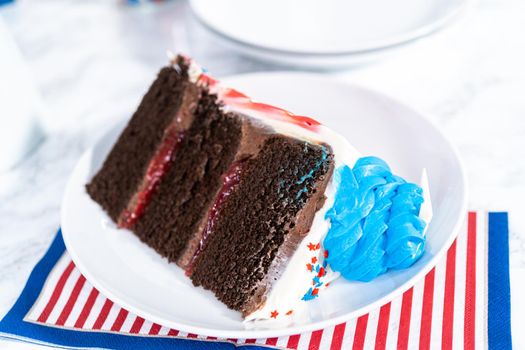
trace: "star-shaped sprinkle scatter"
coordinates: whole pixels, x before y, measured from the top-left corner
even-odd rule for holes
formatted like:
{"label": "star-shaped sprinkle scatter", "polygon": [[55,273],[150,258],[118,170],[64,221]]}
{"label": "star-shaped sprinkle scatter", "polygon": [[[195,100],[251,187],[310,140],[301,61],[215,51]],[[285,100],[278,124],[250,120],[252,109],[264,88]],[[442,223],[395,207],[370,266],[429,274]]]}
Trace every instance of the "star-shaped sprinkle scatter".
{"label": "star-shaped sprinkle scatter", "polygon": [[328,251],[325,250],[321,253],[324,258],[321,264],[318,257],[319,253],[315,252],[321,248],[320,243],[316,243],[310,242],[307,246],[308,250],[314,252],[312,257],[310,259],[311,263],[306,263],[307,270],[313,273],[312,276],[312,287],[306,292],[302,298],[302,300],[306,301],[314,299],[318,297],[319,289],[324,284],[321,280],[322,277],[326,276],[327,272],[326,270],[327,266],[326,258],[328,257]]}
{"label": "star-shaped sprinkle scatter", "polygon": [[275,310],[271,312],[270,317],[276,319],[279,314],[277,310]]}
{"label": "star-shaped sprinkle scatter", "polygon": [[310,251],[314,251],[320,249],[320,243],[315,244],[314,245],[311,241],[307,246]]}

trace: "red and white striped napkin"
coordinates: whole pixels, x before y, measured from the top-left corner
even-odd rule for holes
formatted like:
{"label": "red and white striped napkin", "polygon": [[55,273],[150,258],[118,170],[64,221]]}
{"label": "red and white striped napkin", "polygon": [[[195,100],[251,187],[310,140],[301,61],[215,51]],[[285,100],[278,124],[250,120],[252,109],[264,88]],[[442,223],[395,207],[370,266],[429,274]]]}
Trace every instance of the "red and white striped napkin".
{"label": "red and white striped napkin", "polygon": [[[139,339],[168,338],[213,341],[223,341],[240,346],[246,344],[292,349],[428,349],[473,348],[477,345],[485,347],[488,342],[487,322],[488,318],[488,215],[471,212],[465,225],[443,259],[423,279],[396,299],[376,310],[348,322],[313,332],[267,339],[218,339],[171,329],[151,322],[131,313],[114,303],[96,290],[80,273],[65,250],[59,253],[34,301],[23,316],[23,321],[32,325],[47,326],[73,332],[89,331],[104,334],[142,335]],[[98,337],[93,345],[104,347],[103,337]],[[46,338],[40,341],[53,344],[52,340]],[[0,333],[7,333],[0,322]]]}

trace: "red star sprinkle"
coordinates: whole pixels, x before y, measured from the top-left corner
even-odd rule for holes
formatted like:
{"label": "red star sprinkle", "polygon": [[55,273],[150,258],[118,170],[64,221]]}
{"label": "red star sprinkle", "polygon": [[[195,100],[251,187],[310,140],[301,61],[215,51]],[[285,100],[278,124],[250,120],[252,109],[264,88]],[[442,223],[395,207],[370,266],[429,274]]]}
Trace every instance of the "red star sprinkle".
{"label": "red star sprinkle", "polygon": [[318,288],[314,288],[312,291],[312,295],[314,296],[318,294],[319,289]]}
{"label": "red star sprinkle", "polygon": [[308,270],[311,271],[312,271],[312,266],[309,262],[308,264],[306,264]]}
{"label": "red star sprinkle", "polygon": [[312,251],[316,249],[316,245],[312,244],[314,243],[309,243],[308,246],[307,246],[310,251]]}
{"label": "red star sprinkle", "polygon": [[328,254],[329,254],[327,249],[326,251],[325,249],[324,254],[324,258],[328,258]]}
{"label": "red star sprinkle", "polygon": [[324,276],[326,273],[325,269],[322,267],[319,269],[318,275],[316,276],[320,277]]}
{"label": "red star sprinkle", "polygon": [[289,316],[290,315],[293,313],[293,310],[290,310],[285,314]]}
{"label": "red star sprinkle", "polygon": [[321,249],[320,248],[320,243],[317,243],[315,246],[315,250]]}
{"label": "red star sprinkle", "polygon": [[317,262],[317,257],[313,256],[315,257],[312,257],[311,262],[312,260],[312,264],[318,263]]}
{"label": "red star sprinkle", "polygon": [[275,318],[273,319],[277,318],[278,314],[279,314],[277,310],[275,310],[271,312],[271,318]]}

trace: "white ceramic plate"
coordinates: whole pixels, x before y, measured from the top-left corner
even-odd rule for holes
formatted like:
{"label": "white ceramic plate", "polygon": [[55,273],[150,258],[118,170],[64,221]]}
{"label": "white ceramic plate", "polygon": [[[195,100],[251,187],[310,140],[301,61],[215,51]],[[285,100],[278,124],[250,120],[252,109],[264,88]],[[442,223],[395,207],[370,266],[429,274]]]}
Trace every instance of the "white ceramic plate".
{"label": "white ceramic plate", "polygon": [[376,58],[380,54],[425,36],[443,27],[466,7],[469,0],[398,0],[394,1],[384,0],[321,0],[222,0],[190,0],[191,6],[198,19],[213,32],[230,42],[231,47],[248,55],[281,63],[315,67],[334,66],[358,63]]}
{"label": "white ceramic plate", "polygon": [[260,100],[282,106],[300,114],[310,115],[343,134],[364,154],[376,155],[388,160],[395,172],[413,181],[418,181],[423,167],[428,169],[434,213],[434,217],[429,227],[427,250],[423,257],[410,269],[388,273],[369,283],[353,283],[340,279],[328,290],[310,304],[312,320],[307,324],[272,330],[244,330],[240,314],[228,309],[209,292],[194,287],[177,266],[169,264],[128,231],[114,229],[107,216],[86,194],[84,186],[100,166],[125,123],[121,122],[83,155],[69,180],[62,206],[62,226],[65,243],[76,265],[89,281],[105,295],[127,309],[145,318],[163,325],[189,332],[212,336],[238,338],[259,338],[295,334],[322,328],[356,317],[384,304],[409,288],[429,271],[452,243],[466,211],[466,186],[464,172],[457,152],[436,128],[417,112],[379,93],[348,85],[316,75],[296,73],[266,73],[233,77],[226,80],[227,84],[246,92]]}

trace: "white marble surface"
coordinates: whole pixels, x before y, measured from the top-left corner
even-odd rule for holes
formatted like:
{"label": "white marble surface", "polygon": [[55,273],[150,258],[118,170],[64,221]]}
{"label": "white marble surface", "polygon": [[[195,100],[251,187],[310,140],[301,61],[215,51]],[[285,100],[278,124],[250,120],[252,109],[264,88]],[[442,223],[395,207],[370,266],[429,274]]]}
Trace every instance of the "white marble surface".
{"label": "white marble surface", "polygon": [[[160,66],[165,63],[164,51],[185,52],[193,56],[217,76],[253,71],[286,69],[237,56],[217,44],[190,16],[185,2],[181,0],[153,6],[148,5],[131,8],[116,5],[117,1],[79,1],[51,0],[46,1],[29,0],[18,2],[14,9],[0,8],[26,59],[47,108],[43,121],[48,136],[37,150],[12,171],[0,175],[0,318],[5,314],[18,296],[32,268],[47,248],[59,224],[60,202],[67,177],[81,153],[97,136],[104,127],[117,117],[130,114]],[[484,0],[479,2],[461,19],[446,29],[379,63],[341,72],[327,73],[338,79],[371,87],[397,97],[424,112],[457,144],[467,166],[471,192],[469,208],[481,210],[506,210],[510,212],[510,236],[513,327],[515,348],[525,348],[525,335],[517,329],[524,322],[525,304],[519,296],[525,294],[525,218],[522,201],[525,196],[525,68],[525,3],[521,0]],[[0,349],[15,345],[0,341]]]}

